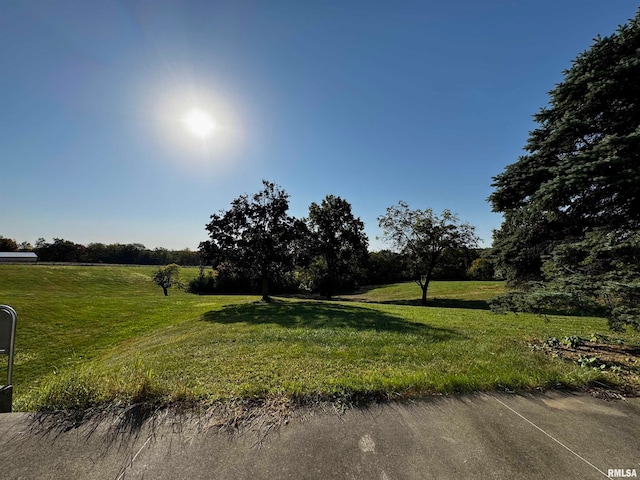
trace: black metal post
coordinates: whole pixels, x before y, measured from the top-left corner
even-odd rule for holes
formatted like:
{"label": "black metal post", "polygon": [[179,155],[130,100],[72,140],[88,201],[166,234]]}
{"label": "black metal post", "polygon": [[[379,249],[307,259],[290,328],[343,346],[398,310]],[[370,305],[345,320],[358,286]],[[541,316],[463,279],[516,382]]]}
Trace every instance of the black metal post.
{"label": "black metal post", "polygon": [[10,385],[0,387],[0,413],[10,413],[12,410],[12,401],[13,387],[14,386]]}

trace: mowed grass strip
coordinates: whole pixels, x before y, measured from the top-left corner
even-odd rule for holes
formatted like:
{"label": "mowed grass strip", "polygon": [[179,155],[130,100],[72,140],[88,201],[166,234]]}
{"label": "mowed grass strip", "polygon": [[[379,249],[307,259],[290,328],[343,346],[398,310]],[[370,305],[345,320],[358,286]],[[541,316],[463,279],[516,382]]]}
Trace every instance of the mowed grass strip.
{"label": "mowed grass strip", "polygon": [[[504,282],[498,281],[436,281],[429,284],[427,302],[429,306],[436,306],[454,308],[489,309],[488,300],[507,291]],[[421,289],[414,281],[394,284],[379,286],[365,287],[356,293],[348,295],[341,295],[337,299],[388,304],[411,305],[421,305]]]}
{"label": "mowed grass strip", "polygon": [[[21,410],[83,409],[116,403],[196,401],[204,403],[244,398],[319,396],[339,399],[370,395],[396,397],[497,389],[528,389],[564,386],[575,387],[595,381],[616,382],[615,375],[551,357],[529,348],[529,342],[549,336],[609,334],[604,319],[573,317],[541,317],[530,315],[494,315],[479,304],[503,286],[490,282],[444,282],[454,306],[466,305],[474,308],[420,307],[402,303],[419,298],[420,289],[410,284],[388,286],[386,290],[413,288],[414,298],[387,298],[383,304],[351,301],[330,302],[279,298],[272,304],[262,304],[253,296],[195,296],[173,291],[166,299],[150,279],[152,268],[99,267],[0,266],[0,301],[14,306],[19,312],[18,353],[14,407]],[[620,336],[627,342],[639,342],[638,333]],[[37,281],[43,275],[50,277],[47,283]],[[434,283],[434,293],[441,284]]]}

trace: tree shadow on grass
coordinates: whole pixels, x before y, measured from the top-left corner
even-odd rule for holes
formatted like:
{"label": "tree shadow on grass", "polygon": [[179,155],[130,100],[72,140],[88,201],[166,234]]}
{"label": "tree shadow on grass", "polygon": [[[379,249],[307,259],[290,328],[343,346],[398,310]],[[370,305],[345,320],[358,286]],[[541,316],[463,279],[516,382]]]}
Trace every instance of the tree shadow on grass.
{"label": "tree shadow on grass", "polygon": [[[334,296],[334,300],[352,302],[378,304],[384,304],[408,306],[422,306],[420,298],[404,299],[377,300],[368,298],[367,294],[371,291],[384,286],[385,285],[375,285],[362,287],[352,293],[339,295]],[[426,307],[455,308],[478,310],[490,310],[489,302],[486,300],[471,300],[451,298],[446,298],[428,297]],[[305,298],[300,295],[299,298]],[[314,297],[305,297],[308,298],[316,298]],[[322,300],[322,297],[317,298]]]}
{"label": "tree shadow on grass", "polygon": [[434,341],[443,341],[464,338],[459,332],[451,329],[436,327],[425,324],[412,322],[401,317],[391,315],[372,308],[337,304],[328,302],[296,301],[291,302],[276,300],[269,304],[260,302],[226,306],[219,310],[207,312],[202,317],[205,321],[223,324],[244,323],[259,325],[275,324],[287,328],[305,328],[314,329],[337,328],[354,329],[362,331],[367,330],[423,335],[432,337]]}
{"label": "tree shadow on grass", "polygon": [[[427,303],[426,307],[453,308],[480,310],[490,310],[488,302],[484,300],[467,300],[444,298],[434,298],[432,299],[427,299]],[[375,303],[400,305],[421,306],[421,299],[413,299],[411,300],[390,300],[377,302]]]}
{"label": "tree shadow on grass", "polygon": [[[426,307],[452,308],[456,308],[478,310],[490,310],[489,303],[485,300],[468,300],[448,298],[428,298]],[[384,304],[408,306],[422,306],[421,299],[417,298],[413,299],[383,300],[370,300],[365,297],[351,296],[342,296],[338,295],[334,299],[338,301],[379,304]]]}

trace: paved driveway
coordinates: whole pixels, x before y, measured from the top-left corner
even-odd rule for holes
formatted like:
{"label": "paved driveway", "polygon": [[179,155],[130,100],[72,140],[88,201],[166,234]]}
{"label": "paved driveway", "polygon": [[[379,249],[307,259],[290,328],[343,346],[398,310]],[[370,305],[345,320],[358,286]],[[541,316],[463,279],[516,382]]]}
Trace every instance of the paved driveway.
{"label": "paved driveway", "polygon": [[317,412],[292,421],[257,445],[258,436],[251,432],[238,436],[202,429],[203,418],[168,418],[147,422],[133,432],[114,432],[111,422],[90,423],[66,432],[42,429],[25,414],[0,414],[0,477],[10,479],[30,478],[39,479],[338,479],[578,479],[635,478],[640,472],[640,399],[605,401],[587,395],[553,392],[533,395],[481,394],[468,396],[431,398],[422,401],[351,410],[341,415],[329,412]]}

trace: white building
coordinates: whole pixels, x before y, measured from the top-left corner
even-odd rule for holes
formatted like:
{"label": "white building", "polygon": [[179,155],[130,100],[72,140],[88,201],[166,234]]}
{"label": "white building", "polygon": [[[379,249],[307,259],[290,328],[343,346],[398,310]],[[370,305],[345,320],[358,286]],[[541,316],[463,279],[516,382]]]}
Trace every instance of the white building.
{"label": "white building", "polygon": [[38,259],[36,254],[32,252],[0,252],[0,263],[35,263]]}

